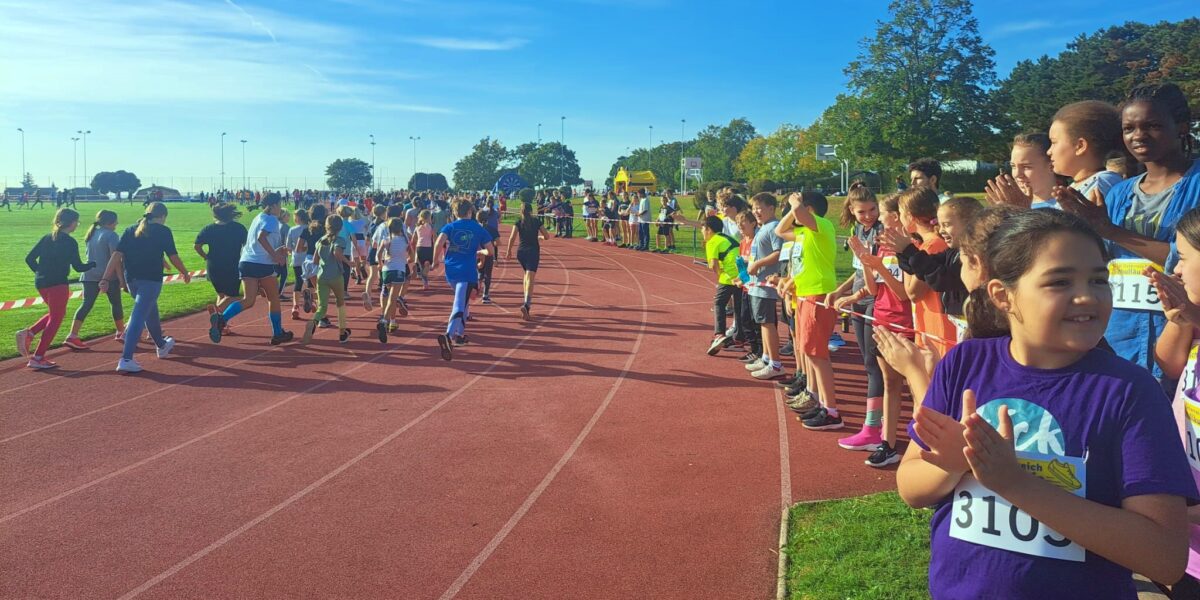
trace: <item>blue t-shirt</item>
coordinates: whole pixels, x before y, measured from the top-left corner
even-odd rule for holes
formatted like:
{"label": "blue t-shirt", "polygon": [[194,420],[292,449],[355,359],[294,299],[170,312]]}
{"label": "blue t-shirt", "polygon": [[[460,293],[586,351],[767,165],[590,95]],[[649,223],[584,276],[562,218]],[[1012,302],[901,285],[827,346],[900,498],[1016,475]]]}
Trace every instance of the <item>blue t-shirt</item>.
{"label": "blue t-shirt", "polygon": [[476,253],[492,240],[492,235],[473,219],[460,219],[446,225],[438,232],[445,235],[448,242],[448,246],[444,260],[446,278],[450,283],[469,282],[477,282],[478,276],[476,258]]}
{"label": "blue t-shirt", "polygon": [[265,212],[260,212],[252,221],[247,233],[246,244],[242,246],[240,261],[261,264],[274,265],[276,260],[265,250],[259,240],[260,234],[265,231],[268,235],[268,239],[278,241],[278,235],[282,226],[276,217]]}
{"label": "blue t-shirt", "polygon": [[[1006,404],[1014,426],[1015,444],[1025,469],[1076,495],[1116,508],[1130,496],[1157,494],[1196,498],[1197,492],[1168,400],[1156,380],[1144,370],[1104,350],[1093,350],[1072,366],[1049,371],[1020,365],[1010,356],[1010,337],[967,340],[950,351],[937,365],[923,405],[959,420],[963,390],[972,389],[977,393],[977,412],[996,428],[999,407]],[[1069,541],[978,483],[968,472],[952,494],[937,504],[931,523],[930,592],[933,598],[1136,598],[1130,571]]]}

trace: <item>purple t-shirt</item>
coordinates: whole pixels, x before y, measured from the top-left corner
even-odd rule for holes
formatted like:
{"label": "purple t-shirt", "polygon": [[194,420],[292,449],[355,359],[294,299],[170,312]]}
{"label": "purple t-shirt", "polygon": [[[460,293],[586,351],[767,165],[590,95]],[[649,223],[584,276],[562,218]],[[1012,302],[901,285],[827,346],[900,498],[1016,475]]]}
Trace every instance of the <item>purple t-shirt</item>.
{"label": "purple t-shirt", "polygon": [[[997,427],[999,406],[1007,404],[1023,465],[1070,492],[1115,508],[1127,497],[1150,494],[1170,494],[1192,499],[1198,496],[1179,440],[1170,405],[1157,381],[1148,372],[1106,351],[1094,350],[1072,366],[1052,371],[1022,366],[1011,357],[1008,337],[965,341],[950,351],[936,368],[923,406],[960,419],[962,392],[969,388],[977,393],[977,412]],[[1130,570],[1083,549],[1004,501],[967,474],[954,492],[936,506],[931,525],[930,592],[933,598],[1136,598]]]}

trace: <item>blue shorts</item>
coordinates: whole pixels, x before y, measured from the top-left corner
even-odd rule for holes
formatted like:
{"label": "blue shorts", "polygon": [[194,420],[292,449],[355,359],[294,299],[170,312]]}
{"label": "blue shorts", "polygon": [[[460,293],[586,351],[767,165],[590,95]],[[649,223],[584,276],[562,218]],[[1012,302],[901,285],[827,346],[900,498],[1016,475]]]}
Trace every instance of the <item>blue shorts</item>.
{"label": "blue shorts", "polygon": [[241,278],[246,279],[260,279],[270,277],[277,276],[276,265],[272,264],[266,264],[241,261],[238,266]]}
{"label": "blue shorts", "polygon": [[405,283],[407,279],[407,274],[406,270],[383,270],[383,280],[382,282],[384,285],[399,284]]}

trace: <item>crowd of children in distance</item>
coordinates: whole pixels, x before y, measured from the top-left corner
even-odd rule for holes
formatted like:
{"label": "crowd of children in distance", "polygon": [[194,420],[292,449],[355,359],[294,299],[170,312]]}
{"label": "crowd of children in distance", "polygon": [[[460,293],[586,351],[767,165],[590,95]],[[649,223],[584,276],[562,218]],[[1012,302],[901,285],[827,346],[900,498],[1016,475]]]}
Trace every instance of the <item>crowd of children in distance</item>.
{"label": "crowd of children in distance", "polygon": [[[940,165],[927,158],[910,164],[911,188],[880,200],[862,184],[852,186],[841,216],[855,273],[843,282],[836,280],[837,239],[825,196],[814,192],[792,193],[783,206],[768,192],[747,201],[724,189],[702,211],[706,258],[717,279],[711,356],[731,346],[748,349],[742,359],[753,378],[778,381],[808,430],[843,429],[828,345],[839,312],[850,315],[867,374],[866,417],[859,431],[836,442],[845,449],[871,451],[866,463],[877,468],[899,462],[897,482],[901,497],[912,506],[933,507],[929,586],[934,598],[1135,598],[1131,570],[1169,586],[1172,598],[1200,598],[1200,506],[1188,507],[1200,500],[1200,394],[1196,390],[1200,315],[1200,162],[1192,158],[1191,114],[1183,92],[1171,83],[1135,87],[1119,108],[1090,100],[1059,109],[1047,131],[1014,138],[1011,172],[988,183],[988,205],[939,193]],[[424,282],[443,262],[455,302],[440,347],[444,359],[466,341],[467,295],[477,286],[487,300],[501,209],[492,198],[414,197],[372,206],[343,198],[296,213],[297,224],[287,230],[279,195],[267,194],[248,230],[237,222],[237,207],[221,203],[195,242],[217,295],[209,335],[218,343],[229,322],[263,295],[269,303],[273,345],[293,339],[282,327],[281,293],[292,267],[292,319],[317,307],[305,330],[306,342],[324,322],[330,293],[335,297],[341,342],[349,337],[344,307],[351,276],[363,283],[363,305],[384,299],[377,332],[381,342],[406,312],[404,292],[411,276]],[[84,298],[67,344],[77,349],[79,326],[101,292],[108,293],[119,332],[122,328],[118,287],[135,296],[118,371],[139,371],[133,352],[144,328],[164,358],[175,342],[162,334],[156,309],[165,256],[183,273],[162,203],[152,203],[141,220],[118,237],[116,215],[103,210],[85,236],[89,262],[83,263],[72,236],[79,214],[64,208],[27,258],[50,312],[29,329],[17,332],[17,344],[32,368],[50,368],[44,354],[65,314],[68,269],[84,272]],[[588,238],[648,249],[648,204],[640,194],[584,199]],[[520,241],[519,259],[525,271],[525,318],[547,224],[570,238],[563,201],[551,195],[525,206],[508,242]],[[903,457],[896,442],[905,384],[916,404]],[[789,377],[784,368],[778,322],[787,323],[796,371]],[[679,214],[673,198],[665,196],[659,223]]]}

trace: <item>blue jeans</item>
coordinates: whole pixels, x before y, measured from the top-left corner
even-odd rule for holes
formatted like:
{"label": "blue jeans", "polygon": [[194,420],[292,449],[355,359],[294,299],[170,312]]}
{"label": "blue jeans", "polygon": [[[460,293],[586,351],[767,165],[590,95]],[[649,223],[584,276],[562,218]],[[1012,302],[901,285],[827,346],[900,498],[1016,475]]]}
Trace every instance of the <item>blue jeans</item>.
{"label": "blue jeans", "polygon": [[130,280],[127,285],[134,299],[134,303],[126,329],[122,357],[127,360],[132,359],[144,327],[148,330],[156,346],[161,347],[163,342],[157,302],[163,285],[161,280]]}
{"label": "blue jeans", "polygon": [[640,242],[639,247],[644,250],[649,250],[650,238],[651,224],[647,222],[638,223]]}

